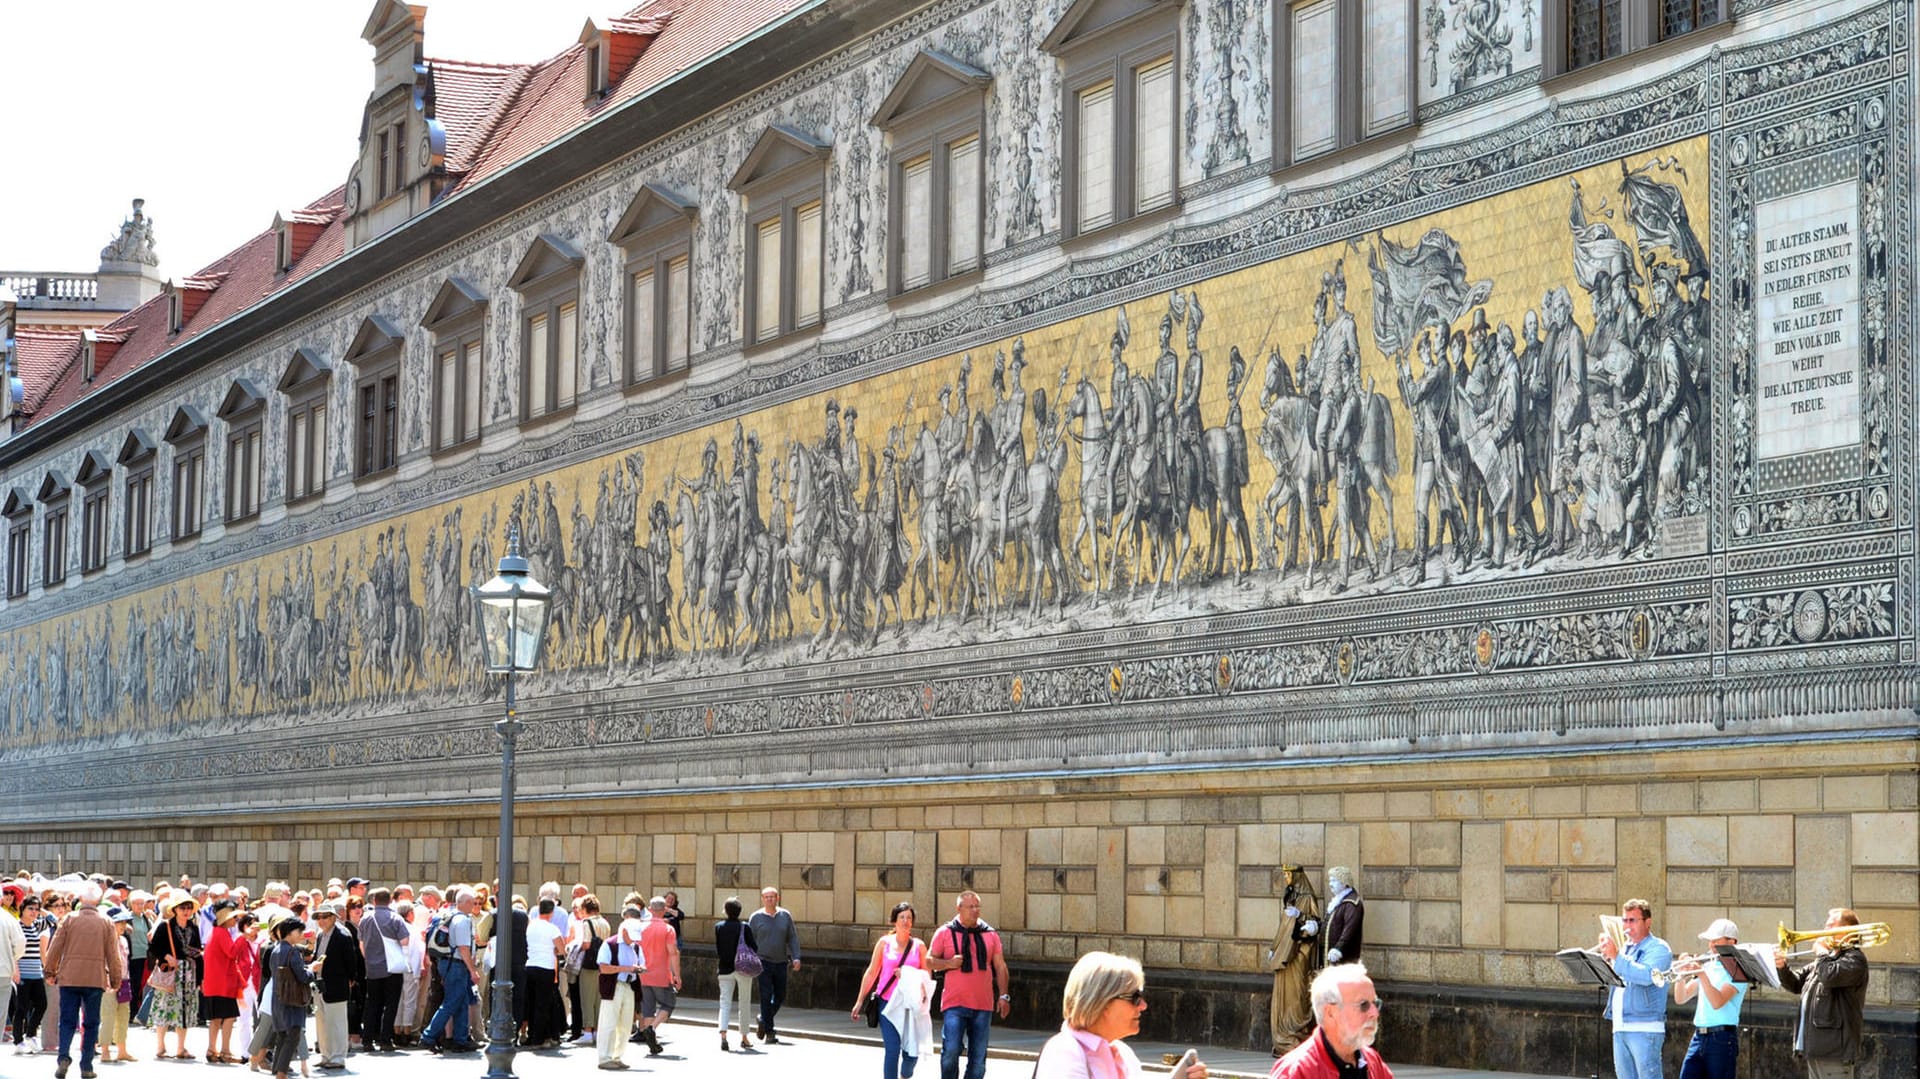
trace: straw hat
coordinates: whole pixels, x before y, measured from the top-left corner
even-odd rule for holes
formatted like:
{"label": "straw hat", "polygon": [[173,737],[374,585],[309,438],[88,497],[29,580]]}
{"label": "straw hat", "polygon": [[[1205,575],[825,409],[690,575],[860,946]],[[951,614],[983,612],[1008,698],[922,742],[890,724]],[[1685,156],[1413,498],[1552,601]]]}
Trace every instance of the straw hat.
{"label": "straw hat", "polygon": [[159,909],[162,914],[170,916],[182,905],[193,906],[195,902],[190,893],[178,889],[169,893],[160,903]]}

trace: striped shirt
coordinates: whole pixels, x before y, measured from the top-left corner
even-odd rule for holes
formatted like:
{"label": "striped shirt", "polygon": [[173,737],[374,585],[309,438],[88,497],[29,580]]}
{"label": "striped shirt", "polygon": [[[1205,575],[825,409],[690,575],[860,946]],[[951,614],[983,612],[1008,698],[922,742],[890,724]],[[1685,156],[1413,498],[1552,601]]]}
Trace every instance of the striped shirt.
{"label": "striped shirt", "polygon": [[44,915],[30,923],[22,923],[22,929],[26,944],[18,965],[20,977],[24,979],[44,979],[44,971],[41,958],[43,936],[50,936],[55,922],[51,916]]}

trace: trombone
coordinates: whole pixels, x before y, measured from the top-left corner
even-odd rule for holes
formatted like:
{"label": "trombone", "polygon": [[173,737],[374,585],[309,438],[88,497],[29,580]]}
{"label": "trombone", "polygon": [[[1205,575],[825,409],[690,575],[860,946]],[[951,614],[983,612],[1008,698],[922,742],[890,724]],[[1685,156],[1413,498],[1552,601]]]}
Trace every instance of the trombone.
{"label": "trombone", "polygon": [[1806,931],[1790,930],[1781,923],[1778,927],[1778,954],[1784,957],[1792,957],[1814,954],[1819,948],[1789,950],[1799,944],[1824,941],[1834,949],[1851,947],[1866,948],[1887,944],[1891,938],[1891,926],[1887,923],[1866,923],[1858,925],[1837,927]]}

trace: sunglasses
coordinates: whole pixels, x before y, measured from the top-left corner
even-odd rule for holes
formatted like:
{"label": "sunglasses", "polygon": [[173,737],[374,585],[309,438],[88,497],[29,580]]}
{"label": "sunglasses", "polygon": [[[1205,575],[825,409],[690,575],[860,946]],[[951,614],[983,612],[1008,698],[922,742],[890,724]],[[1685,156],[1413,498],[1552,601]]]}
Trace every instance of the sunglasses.
{"label": "sunglasses", "polygon": [[1144,989],[1136,989],[1127,994],[1116,997],[1114,1000],[1120,1001],[1124,1001],[1134,1006],[1138,1006],[1146,1002],[1146,995]]}
{"label": "sunglasses", "polygon": [[1381,999],[1376,998],[1352,1002],[1352,1005],[1364,1014],[1370,1012],[1377,1013],[1382,1010],[1384,1003]]}

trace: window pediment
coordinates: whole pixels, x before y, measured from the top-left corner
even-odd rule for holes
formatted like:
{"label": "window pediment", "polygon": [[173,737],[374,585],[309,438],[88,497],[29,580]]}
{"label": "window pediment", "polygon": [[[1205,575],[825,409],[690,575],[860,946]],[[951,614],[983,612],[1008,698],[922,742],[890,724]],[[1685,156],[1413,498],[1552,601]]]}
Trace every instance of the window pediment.
{"label": "window pediment", "polygon": [[450,276],[439,289],[422,320],[422,326],[430,329],[465,317],[477,315],[484,312],[488,301],[485,293],[460,277]]}
{"label": "window pediment", "polygon": [[404,335],[395,325],[383,316],[376,314],[365,317],[342,359],[358,365],[364,359],[400,348],[404,343]]}
{"label": "window pediment", "polygon": [[296,349],[277,387],[282,393],[291,393],[327,380],[331,374],[331,368],[308,348]]}
{"label": "window pediment", "polygon": [[142,429],[134,429],[129,431],[121,446],[117,459],[120,464],[132,464],[147,460],[153,457],[156,448],[150,437]]}
{"label": "window pediment", "polygon": [[935,50],[923,50],[916,55],[872,117],[871,124],[884,130],[925,111],[954,100],[971,100],[982,94],[992,81],[991,75],[948,54]]}
{"label": "window pediment", "polygon": [[831,151],[831,145],[785,125],[775,124],[769,126],[756,143],[730,181],[729,189],[745,193],[802,166],[822,166]]}
{"label": "window pediment", "polygon": [[39,488],[37,500],[42,503],[64,499],[70,494],[70,484],[60,472],[50,469],[45,475]]}
{"label": "window pediment", "polygon": [[207,427],[207,420],[196,408],[184,405],[177,408],[165,431],[164,439],[170,443],[176,443],[203,435]]}
{"label": "window pediment", "polygon": [[642,185],[625,212],[607,238],[608,242],[625,247],[649,233],[667,226],[686,226],[691,224],[697,213],[697,206],[663,185],[649,182]]}
{"label": "window pediment", "polygon": [[11,518],[23,516],[30,513],[32,509],[33,500],[25,489],[13,486],[8,492],[3,506],[0,506],[0,516]]}
{"label": "window pediment", "polygon": [[1171,20],[1184,5],[1185,0],[1075,0],[1041,44],[1042,50],[1058,57],[1096,43],[1111,33],[1159,16]]}
{"label": "window pediment", "polygon": [[105,455],[96,450],[90,450],[84,456],[75,477],[76,482],[83,486],[94,484],[110,477],[112,472],[112,464]]}
{"label": "window pediment", "polygon": [[229,420],[251,415],[263,407],[265,403],[265,397],[250,380],[243,378],[235,379],[217,412],[219,418]]}
{"label": "window pediment", "polygon": [[584,261],[584,255],[563,238],[550,233],[541,233],[535,240],[509,279],[508,287],[520,292],[539,282],[566,273],[578,273]]}

